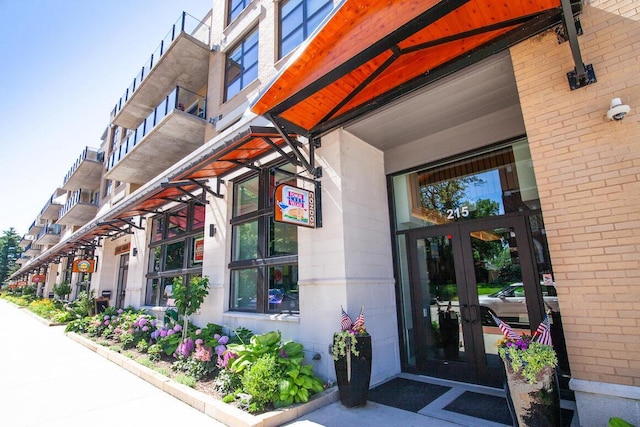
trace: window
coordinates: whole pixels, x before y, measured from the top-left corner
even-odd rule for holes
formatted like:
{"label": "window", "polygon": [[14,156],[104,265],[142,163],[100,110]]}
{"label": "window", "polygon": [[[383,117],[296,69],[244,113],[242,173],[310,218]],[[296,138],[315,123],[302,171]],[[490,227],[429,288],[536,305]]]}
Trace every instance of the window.
{"label": "window", "polygon": [[284,57],[300,44],[318,27],[320,23],[329,13],[333,7],[333,0],[289,0],[280,3],[280,31],[279,58]]}
{"label": "window", "polygon": [[225,101],[229,100],[237,94],[250,83],[258,78],[258,30],[256,29],[241,41],[238,45],[233,48],[227,56],[225,75]]}
{"label": "window", "polygon": [[298,295],[297,236],[297,227],[289,224],[277,223],[273,220],[273,195],[277,184],[285,182],[295,185],[295,179],[280,171],[295,172],[294,166],[288,164],[277,168],[271,168],[237,181],[234,185],[233,219],[231,220],[233,237],[231,262],[229,266],[231,273],[231,310],[264,313],[299,313]]}
{"label": "window", "polygon": [[159,306],[174,306],[172,285],[174,278],[181,277],[185,283],[189,283],[191,277],[202,275],[202,260],[201,243],[203,239],[205,206],[195,203],[190,203],[168,212],[154,217],[152,221],[151,234],[149,267],[147,277],[146,305]]}
{"label": "window", "polygon": [[252,0],[228,0],[228,18],[227,23],[231,23],[249,4]]}

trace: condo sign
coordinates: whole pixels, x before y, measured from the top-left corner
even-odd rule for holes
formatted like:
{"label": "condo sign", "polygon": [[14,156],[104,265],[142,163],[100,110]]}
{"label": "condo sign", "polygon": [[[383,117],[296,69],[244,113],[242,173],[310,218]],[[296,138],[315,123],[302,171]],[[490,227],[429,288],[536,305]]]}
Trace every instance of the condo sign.
{"label": "condo sign", "polygon": [[277,186],[275,191],[274,216],[275,221],[313,228],[316,228],[316,215],[315,192],[289,185],[281,184]]}

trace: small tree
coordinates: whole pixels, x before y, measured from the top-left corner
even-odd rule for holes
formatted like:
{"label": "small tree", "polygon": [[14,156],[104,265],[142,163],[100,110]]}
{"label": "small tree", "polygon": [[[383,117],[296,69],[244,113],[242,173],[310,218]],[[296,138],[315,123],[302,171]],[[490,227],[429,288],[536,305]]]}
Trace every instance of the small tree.
{"label": "small tree", "polygon": [[182,277],[176,277],[173,281],[173,294],[178,314],[183,316],[184,322],[182,333],[182,338],[183,342],[187,338],[188,316],[195,313],[199,309],[205,298],[208,294],[209,280],[208,276],[195,276],[191,278],[188,286],[184,284]]}
{"label": "small tree", "polygon": [[55,285],[54,283],[53,290],[54,294],[60,299],[65,299],[65,297],[71,293],[71,287],[67,281],[63,281],[60,285]]}

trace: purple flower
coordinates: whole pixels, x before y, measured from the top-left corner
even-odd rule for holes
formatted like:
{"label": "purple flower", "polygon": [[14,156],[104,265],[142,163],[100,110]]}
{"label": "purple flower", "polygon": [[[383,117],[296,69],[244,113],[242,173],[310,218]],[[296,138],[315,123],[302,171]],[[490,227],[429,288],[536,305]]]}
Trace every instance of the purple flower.
{"label": "purple flower", "polygon": [[203,340],[202,339],[198,339],[195,341],[196,345],[201,345],[203,344]]}
{"label": "purple flower", "polygon": [[155,327],[157,323],[155,319],[151,321],[151,326],[154,327]]}
{"label": "purple flower", "polygon": [[170,329],[166,331],[166,335],[172,335],[176,332],[172,329]]}
{"label": "purple flower", "polygon": [[287,358],[288,356],[284,348],[283,347],[280,351],[280,357],[283,358]]}
{"label": "purple flower", "polygon": [[158,330],[151,332],[151,339],[156,339],[159,335],[160,332]]}
{"label": "purple flower", "polygon": [[143,326],[142,329],[143,332],[146,332],[150,329],[146,326]]}
{"label": "purple flower", "polygon": [[104,323],[104,325],[109,325],[110,323],[110,321],[109,320],[105,320]]}
{"label": "purple flower", "polygon": [[108,315],[104,315],[103,318],[103,320],[108,320],[110,317]]}
{"label": "purple flower", "polygon": [[194,342],[192,338],[187,338],[187,339],[181,342],[178,346],[176,353],[186,358],[191,354],[194,349]]}
{"label": "purple flower", "polygon": [[214,334],[214,339],[219,340],[221,337],[219,334]]}
{"label": "purple flower", "polygon": [[167,331],[163,329],[163,330],[160,331],[160,336],[164,338],[165,337],[169,334],[168,333]]}
{"label": "purple flower", "polygon": [[140,326],[145,326],[147,323],[147,319],[144,317],[143,317],[139,319],[138,322]]}
{"label": "purple flower", "polygon": [[223,336],[218,338],[218,342],[223,345],[226,345],[229,341],[229,337],[227,336]]}
{"label": "purple flower", "polygon": [[176,324],[173,329],[174,329],[175,332],[179,332],[182,329],[180,325],[178,324]]}
{"label": "purple flower", "polygon": [[215,349],[216,354],[220,356],[225,353],[226,347],[223,345],[217,345]]}
{"label": "purple flower", "polygon": [[124,311],[122,309],[118,309],[117,312],[119,315],[123,313]]}

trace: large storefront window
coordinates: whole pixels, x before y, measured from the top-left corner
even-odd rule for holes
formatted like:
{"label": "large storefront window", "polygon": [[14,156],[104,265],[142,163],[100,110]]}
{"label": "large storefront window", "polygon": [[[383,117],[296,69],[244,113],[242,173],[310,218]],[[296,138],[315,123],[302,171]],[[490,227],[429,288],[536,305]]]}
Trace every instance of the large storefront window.
{"label": "large storefront window", "polygon": [[147,275],[147,281],[146,304],[156,306],[174,306],[172,283],[175,277],[181,277],[185,283],[189,283],[191,277],[202,276],[202,253],[205,207],[199,204],[191,203],[153,218],[152,223],[152,233],[150,247],[149,271]]}
{"label": "large storefront window", "polygon": [[276,185],[285,182],[295,183],[288,175],[279,170],[294,172],[294,167],[289,164],[276,168],[272,168],[236,182],[234,186],[233,218],[231,222],[233,230],[232,260],[229,266],[231,270],[231,297],[230,306],[232,310],[265,313],[299,313],[298,299],[297,236],[297,227],[288,224],[278,223],[273,220],[273,195]]}

